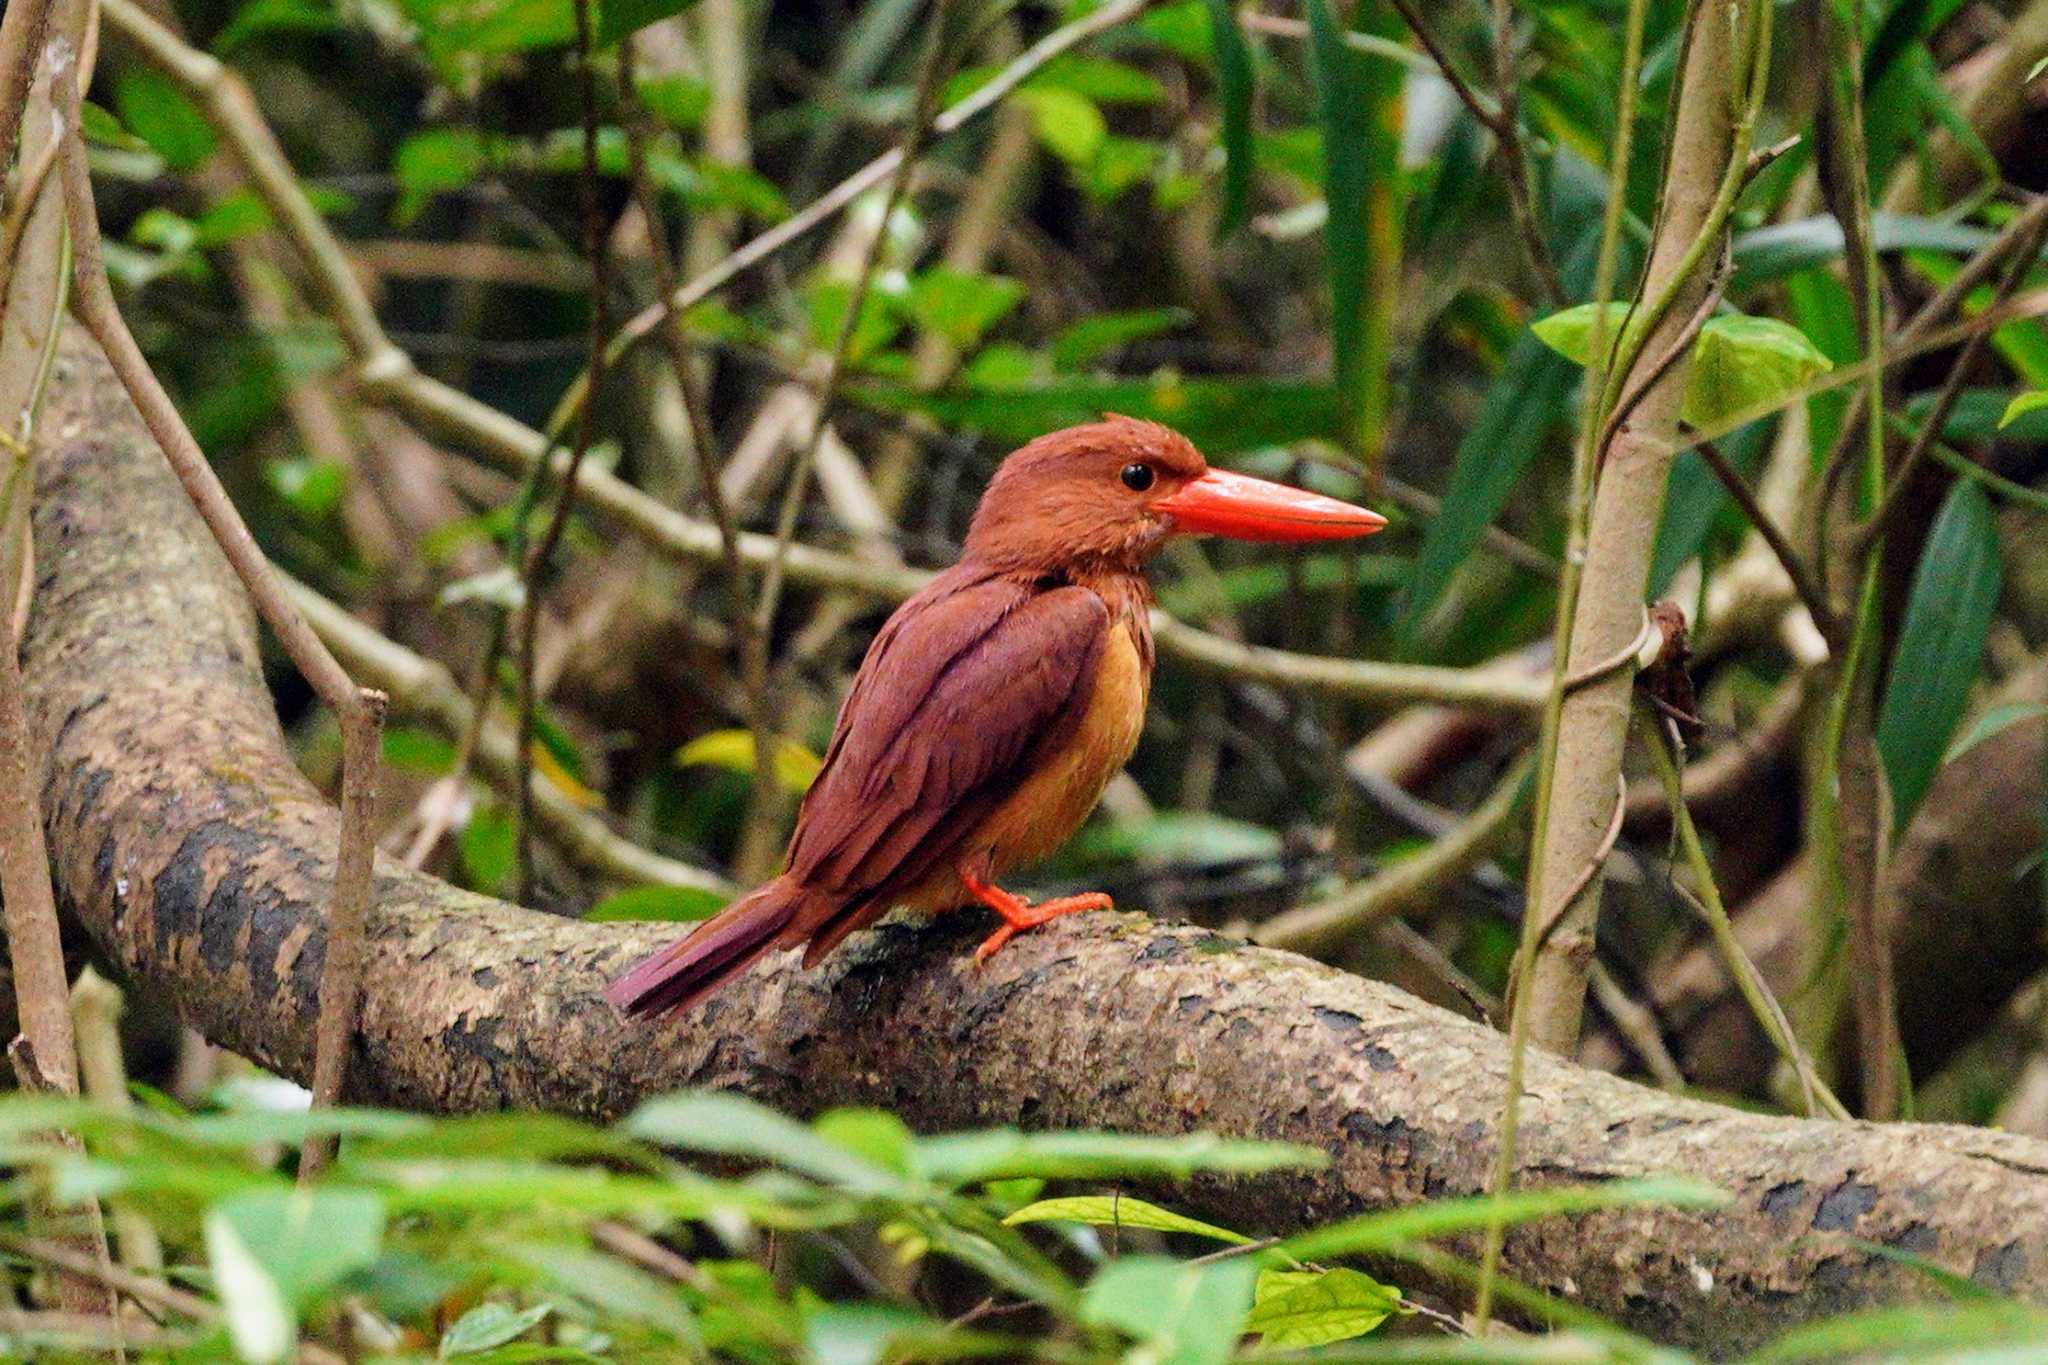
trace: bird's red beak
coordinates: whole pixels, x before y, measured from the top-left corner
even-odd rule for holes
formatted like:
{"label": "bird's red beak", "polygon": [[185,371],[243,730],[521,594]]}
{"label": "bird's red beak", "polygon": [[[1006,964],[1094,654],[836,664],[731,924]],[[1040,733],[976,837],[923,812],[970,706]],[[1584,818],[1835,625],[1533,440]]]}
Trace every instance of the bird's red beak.
{"label": "bird's red beak", "polygon": [[1198,534],[1215,534],[1248,541],[1295,543],[1351,538],[1376,533],[1388,523],[1384,517],[1367,509],[1287,485],[1212,468],[1174,492],[1150,504],[1151,510],[1170,515],[1182,531]]}

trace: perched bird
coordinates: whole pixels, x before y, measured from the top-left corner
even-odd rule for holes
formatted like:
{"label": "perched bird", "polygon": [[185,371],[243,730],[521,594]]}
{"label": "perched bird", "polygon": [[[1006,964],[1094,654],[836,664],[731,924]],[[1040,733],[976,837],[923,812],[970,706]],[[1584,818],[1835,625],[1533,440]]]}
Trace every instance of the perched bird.
{"label": "perched bird", "polygon": [[984,959],[1018,932],[1071,912],[1110,907],[1103,893],[1069,896],[1034,904],[996,884],[1005,873],[1050,853],[1082,823],[1139,740],[1154,659],[1144,562],[1176,534],[1217,534],[1254,541],[1305,542],[1368,535],[1386,524],[1378,514],[1320,495],[1210,467],[1188,439],[1155,423],[1115,417],[1039,437],[1004,460],[975,511],[960,561],[903,604],[877,633],[844,703],[822,768],[801,805],[784,872],[615,980],[608,998],[631,1015],[693,1007],[771,950],[806,945],[805,968],[897,905],[932,912],[976,901],[1004,922],[976,951]]}

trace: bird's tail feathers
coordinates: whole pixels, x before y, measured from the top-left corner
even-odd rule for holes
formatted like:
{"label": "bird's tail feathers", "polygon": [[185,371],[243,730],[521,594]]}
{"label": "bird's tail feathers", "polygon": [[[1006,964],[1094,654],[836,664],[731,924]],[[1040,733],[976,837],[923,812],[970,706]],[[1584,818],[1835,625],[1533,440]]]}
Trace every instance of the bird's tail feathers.
{"label": "bird's tail feathers", "polygon": [[778,946],[778,940],[795,919],[807,896],[789,877],[778,877],[738,900],[676,942],[656,952],[613,981],[606,990],[607,1000],[630,1016],[679,1012],[692,1008]]}

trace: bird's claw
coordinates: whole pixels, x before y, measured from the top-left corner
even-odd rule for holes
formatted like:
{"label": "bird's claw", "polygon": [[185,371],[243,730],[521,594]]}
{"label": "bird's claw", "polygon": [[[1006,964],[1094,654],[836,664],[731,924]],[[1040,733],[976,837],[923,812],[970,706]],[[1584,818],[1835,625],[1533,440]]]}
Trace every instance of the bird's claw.
{"label": "bird's claw", "polygon": [[985,897],[985,902],[1004,920],[1004,924],[985,939],[975,951],[976,964],[984,963],[1019,933],[1067,914],[1113,908],[1113,899],[1107,893],[1088,893],[1056,898],[1035,905],[1012,893],[1000,892],[998,896]]}

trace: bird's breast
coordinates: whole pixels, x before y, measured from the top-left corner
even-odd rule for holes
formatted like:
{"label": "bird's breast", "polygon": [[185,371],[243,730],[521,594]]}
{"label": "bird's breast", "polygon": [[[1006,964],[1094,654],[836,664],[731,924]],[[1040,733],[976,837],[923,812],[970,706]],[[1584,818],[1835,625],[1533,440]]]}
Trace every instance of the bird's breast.
{"label": "bird's breast", "polygon": [[968,844],[971,850],[988,849],[996,874],[1036,861],[1065,841],[1087,819],[1110,779],[1132,755],[1142,729],[1149,690],[1150,673],[1128,623],[1112,623],[1080,718],[1065,740],[989,816]]}

